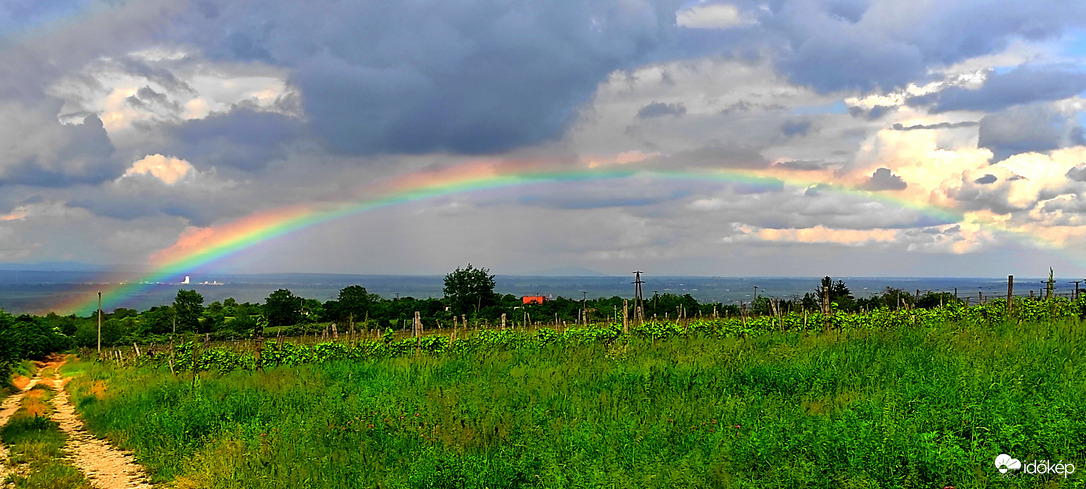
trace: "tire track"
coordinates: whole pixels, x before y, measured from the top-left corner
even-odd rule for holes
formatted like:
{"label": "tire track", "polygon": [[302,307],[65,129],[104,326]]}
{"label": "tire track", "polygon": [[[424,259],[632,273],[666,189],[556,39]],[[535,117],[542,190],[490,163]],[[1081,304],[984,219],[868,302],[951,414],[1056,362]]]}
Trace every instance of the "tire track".
{"label": "tire track", "polygon": [[[35,375],[35,377],[20,391],[6,398],[0,405],[0,428],[6,425],[10,420],[14,413],[18,411],[21,402],[26,395],[40,380],[39,375]],[[11,474],[11,470],[9,458],[9,451],[6,445],[0,442],[0,484]],[[0,485],[2,487],[8,487],[8,485]]]}
{"label": "tire track", "polygon": [[85,430],[82,422],[75,412],[58,370],[52,383],[57,395],[53,398],[54,410],[52,418],[69,437],[65,450],[73,464],[83,472],[94,487],[101,489],[150,489],[149,479],[144,469],[135,462],[131,454],[118,449],[105,440],[95,438]]}

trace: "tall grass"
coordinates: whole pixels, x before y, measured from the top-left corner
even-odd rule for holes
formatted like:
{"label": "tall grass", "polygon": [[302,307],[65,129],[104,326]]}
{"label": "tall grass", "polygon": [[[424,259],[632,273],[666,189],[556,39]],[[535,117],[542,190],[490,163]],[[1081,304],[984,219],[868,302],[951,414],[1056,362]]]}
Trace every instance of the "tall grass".
{"label": "tall grass", "polygon": [[802,333],[768,334],[745,340],[687,336],[655,341],[628,338],[612,343],[547,343],[517,349],[487,348],[430,356],[342,361],[248,372],[172,376],[160,367],[120,369],[88,362],[71,366],[83,373],[69,385],[90,429],[132,449],[157,481],[175,480],[178,487],[865,487],[1019,487],[1081,485],[1081,472],[1068,477],[998,473],[992,461],[1004,452],[1024,461],[1061,460],[1086,466],[1086,388],[1079,359],[1086,342],[1077,322],[1032,325],[955,326],[836,332],[805,337]]}

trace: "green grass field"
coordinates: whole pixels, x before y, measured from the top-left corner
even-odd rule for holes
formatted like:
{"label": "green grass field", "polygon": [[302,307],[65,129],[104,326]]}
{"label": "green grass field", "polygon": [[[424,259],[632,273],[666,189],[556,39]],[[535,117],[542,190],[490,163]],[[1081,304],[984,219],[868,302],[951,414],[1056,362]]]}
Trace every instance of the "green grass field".
{"label": "green grass field", "polygon": [[[427,355],[346,360],[246,371],[172,375],[162,364],[137,368],[87,362],[67,364],[63,372],[73,376],[73,399],[91,429],[132,450],[158,482],[172,481],[178,487],[450,487],[823,487],[828,488],[1081,487],[1086,464],[1086,377],[1081,360],[1086,341],[1080,322],[1069,321],[987,327],[952,324],[839,333],[768,333],[744,340],[689,334],[654,340],[623,336],[616,341],[533,341]],[[998,472],[993,461],[1002,452],[1019,459],[1023,467],[1037,459],[1076,465],[1071,475]]]}

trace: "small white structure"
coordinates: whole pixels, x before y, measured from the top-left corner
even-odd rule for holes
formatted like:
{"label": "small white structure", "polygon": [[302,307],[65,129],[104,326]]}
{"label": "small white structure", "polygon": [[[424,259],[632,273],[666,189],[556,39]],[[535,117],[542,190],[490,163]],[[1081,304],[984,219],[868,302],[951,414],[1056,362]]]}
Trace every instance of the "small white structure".
{"label": "small white structure", "polygon": [[181,283],[182,285],[186,285],[190,284],[190,276],[186,275]]}

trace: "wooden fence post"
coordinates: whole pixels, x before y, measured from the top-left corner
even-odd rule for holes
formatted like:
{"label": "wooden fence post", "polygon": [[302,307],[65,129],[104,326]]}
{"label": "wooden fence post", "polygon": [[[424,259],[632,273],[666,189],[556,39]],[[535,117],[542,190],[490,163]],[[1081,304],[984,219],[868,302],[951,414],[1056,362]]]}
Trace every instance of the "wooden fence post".
{"label": "wooden fence post", "polygon": [[1013,285],[1014,279],[1013,275],[1008,275],[1008,279],[1007,296],[1006,300],[1007,302],[1007,312],[1008,318],[1013,311]]}
{"label": "wooden fence post", "polygon": [[628,309],[628,300],[623,298],[623,310],[622,314],[623,330],[624,336],[629,334]]}

